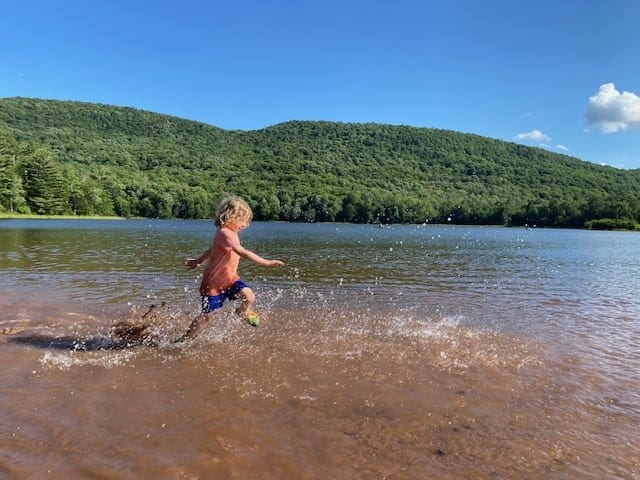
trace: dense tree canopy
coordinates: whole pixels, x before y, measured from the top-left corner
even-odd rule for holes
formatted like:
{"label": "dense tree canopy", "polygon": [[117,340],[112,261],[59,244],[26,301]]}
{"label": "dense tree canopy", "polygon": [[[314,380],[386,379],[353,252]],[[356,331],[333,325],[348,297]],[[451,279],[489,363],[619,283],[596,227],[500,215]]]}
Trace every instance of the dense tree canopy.
{"label": "dense tree canopy", "polygon": [[607,219],[628,221],[621,223],[587,223],[591,225],[633,225],[640,220],[640,172],[595,165],[569,156],[475,135],[442,130],[391,125],[293,121],[254,131],[227,131],[201,123],[134,109],[85,103],[19,98],[0,99],[0,211],[181,218],[209,218],[221,197],[230,193],[244,196],[254,208],[255,218],[265,220],[400,223],[446,222],[469,224],[536,224],[542,226],[584,226],[587,221]]}

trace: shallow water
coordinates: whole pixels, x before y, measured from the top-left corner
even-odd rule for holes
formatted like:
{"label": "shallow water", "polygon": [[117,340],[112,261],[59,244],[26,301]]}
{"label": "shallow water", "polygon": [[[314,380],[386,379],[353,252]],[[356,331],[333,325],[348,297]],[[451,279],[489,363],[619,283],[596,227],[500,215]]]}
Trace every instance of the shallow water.
{"label": "shallow water", "polygon": [[[240,236],[245,247],[288,263],[283,269],[269,269],[241,262],[241,274],[258,295],[259,328],[243,325],[226,306],[211,327],[194,342],[172,345],[198,309],[199,273],[182,268],[183,258],[206,250],[212,233],[211,221],[0,221],[0,263],[2,287],[0,299],[0,406],[0,478],[151,478],[184,479],[236,478],[541,479],[640,479],[640,307],[637,262],[640,257],[640,235],[632,233],[427,226],[392,226],[254,224]],[[152,345],[107,350],[110,326],[144,311],[156,304]]]}

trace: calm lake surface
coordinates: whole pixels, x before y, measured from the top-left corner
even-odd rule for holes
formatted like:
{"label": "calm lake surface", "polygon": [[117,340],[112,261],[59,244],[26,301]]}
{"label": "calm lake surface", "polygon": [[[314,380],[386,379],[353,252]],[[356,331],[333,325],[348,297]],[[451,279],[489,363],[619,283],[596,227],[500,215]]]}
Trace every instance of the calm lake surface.
{"label": "calm lake surface", "polygon": [[[377,227],[368,225],[254,223],[240,235],[244,246],[268,258],[281,258],[287,266],[271,270],[241,260],[240,273],[258,296],[259,328],[252,328],[237,319],[230,304],[219,313],[213,325],[193,342],[172,345],[199,309],[198,289],[201,272],[184,269],[183,259],[201,254],[208,246],[214,229],[211,221],[115,220],[111,221],[0,220],[0,478],[185,479],[640,479],[640,233],[480,227],[422,226]],[[152,307],[154,344],[111,349],[109,330],[118,321],[138,319]]]}

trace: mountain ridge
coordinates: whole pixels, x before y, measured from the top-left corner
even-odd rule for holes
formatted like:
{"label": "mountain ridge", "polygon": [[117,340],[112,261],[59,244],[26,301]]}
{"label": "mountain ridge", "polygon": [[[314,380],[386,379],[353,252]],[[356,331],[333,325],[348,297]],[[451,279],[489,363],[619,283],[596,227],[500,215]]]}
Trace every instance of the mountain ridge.
{"label": "mountain ridge", "polygon": [[[201,122],[128,107],[81,102],[16,97],[0,99],[0,130],[14,139],[22,151],[43,149],[49,152],[49,164],[65,178],[68,189],[77,195],[67,200],[66,212],[128,216],[195,218],[210,217],[220,197],[231,193],[246,196],[258,219],[300,221],[405,222],[444,221],[473,224],[531,224],[563,226],[583,226],[589,220],[604,218],[639,219],[640,172],[589,163],[572,156],[473,134],[433,128],[368,123],[292,120],[254,130],[226,130]],[[91,208],[91,192],[100,199]],[[38,210],[25,199],[24,206],[31,211]],[[14,172],[15,182],[26,180]],[[6,196],[0,203],[7,210]]]}

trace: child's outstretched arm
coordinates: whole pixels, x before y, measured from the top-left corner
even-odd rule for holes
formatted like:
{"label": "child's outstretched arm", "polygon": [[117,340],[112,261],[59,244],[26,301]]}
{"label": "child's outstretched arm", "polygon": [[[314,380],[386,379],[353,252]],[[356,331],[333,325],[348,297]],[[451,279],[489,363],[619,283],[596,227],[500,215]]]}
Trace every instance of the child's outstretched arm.
{"label": "child's outstretched arm", "polygon": [[207,261],[211,253],[211,247],[206,251],[199,257],[197,259],[191,258],[186,259],[184,263],[189,269],[194,269],[196,268],[203,263]]}
{"label": "child's outstretched arm", "polygon": [[240,245],[237,245],[232,248],[239,256],[260,265],[270,267],[275,267],[284,266],[284,262],[280,260],[272,260],[266,259],[255,253],[251,251],[246,249]]}

